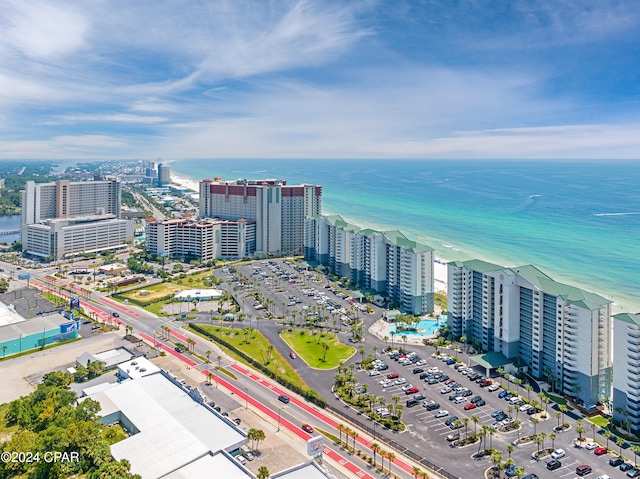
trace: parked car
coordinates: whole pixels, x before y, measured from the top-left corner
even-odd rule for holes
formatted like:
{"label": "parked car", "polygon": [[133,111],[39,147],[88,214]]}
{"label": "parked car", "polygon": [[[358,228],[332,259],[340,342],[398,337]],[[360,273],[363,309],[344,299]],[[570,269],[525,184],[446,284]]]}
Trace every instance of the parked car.
{"label": "parked car", "polygon": [[609,461],[609,465],[613,467],[617,467],[624,463],[624,461],[620,456],[612,458]]}
{"label": "parked car", "polygon": [[576,474],[581,477],[591,473],[593,471],[592,470],[591,466],[587,465],[581,465],[576,467]]}
{"label": "parked car", "polygon": [[436,413],[435,413],[434,417],[438,418],[445,417],[449,415],[449,412],[446,410],[441,410]]}
{"label": "parked car", "polygon": [[589,442],[585,445],[585,449],[588,450],[593,450],[599,447],[599,444],[595,442]]}
{"label": "parked car", "polygon": [[628,470],[635,468],[629,463],[623,462],[619,467],[619,469],[623,472],[630,471]]}
{"label": "parked car", "polygon": [[414,374],[418,374],[424,372],[424,369],[419,367],[417,367],[412,370],[413,375]]}
{"label": "parked car", "polygon": [[602,447],[599,447],[594,450],[594,454],[598,456],[606,454],[608,452],[607,448],[600,446]]}
{"label": "parked car", "polygon": [[395,379],[399,377],[399,374],[395,372],[391,372],[393,373],[389,373],[387,376],[388,379]]}
{"label": "parked car", "polygon": [[419,388],[415,387],[411,387],[405,391],[405,394],[409,395],[410,394],[414,394],[419,392]]}
{"label": "parked car", "polygon": [[562,466],[561,462],[555,459],[553,459],[546,464],[546,468],[549,470],[555,470],[561,467]]}
{"label": "parked car", "polygon": [[469,410],[477,408],[477,405],[474,403],[469,403],[464,406],[464,410]]}
{"label": "parked car", "polygon": [[552,459],[558,459],[563,458],[566,454],[565,450],[563,449],[557,448],[559,449],[555,449],[551,454]]}

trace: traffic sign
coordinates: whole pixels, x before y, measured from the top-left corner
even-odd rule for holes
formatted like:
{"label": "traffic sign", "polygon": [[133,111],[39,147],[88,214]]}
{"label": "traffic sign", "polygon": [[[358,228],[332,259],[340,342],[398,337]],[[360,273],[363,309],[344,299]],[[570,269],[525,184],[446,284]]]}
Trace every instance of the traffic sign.
{"label": "traffic sign", "polygon": [[30,273],[26,273],[24,274],[20,274],[17,276],[18,280],[28,280],[30,277]]}

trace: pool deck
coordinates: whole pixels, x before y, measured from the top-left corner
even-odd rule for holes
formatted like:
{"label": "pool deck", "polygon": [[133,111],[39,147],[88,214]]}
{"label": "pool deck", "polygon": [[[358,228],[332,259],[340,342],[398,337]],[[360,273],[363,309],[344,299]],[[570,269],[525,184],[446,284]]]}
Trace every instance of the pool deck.
{"label": "pool deck", "polygon": [[[387,331],[390,323],[387,322],[382,319],[380,319],[373,324],[368,330],[369,333],[373,334],[383,341],[385,336],[388,336],[390,340],[390,335]],[[417,334],[410,335],[406,335],[407,339],[407,343],[414,345],[423,345],[422,340],[426,338],[430,339],[438,337],[438,333],[431,336],[415,335]],[[397,334],[395,337],[396,341],[400,341],[400,338]]]}

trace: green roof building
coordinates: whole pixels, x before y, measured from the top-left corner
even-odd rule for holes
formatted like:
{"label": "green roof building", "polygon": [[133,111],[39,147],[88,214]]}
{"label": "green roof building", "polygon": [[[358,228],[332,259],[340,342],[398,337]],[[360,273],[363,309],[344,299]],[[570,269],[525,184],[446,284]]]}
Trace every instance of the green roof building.
{"label": "green roof building", "polygon": [[406,312],[418,315],[433,312],[433,248],[410,239],[398,230],[382,231],[364,229],[349,223],[337,215],[316,215],[305,220],[305,238],[304,243],[305,259],[318,262],[328,267],[330,272],[346,279],[361,288],[387,295]]}
{"label": "green roof building", "polygon": [[534,266],[530,265],[509,268],[479,260],[463,261],[448,264],[448,323],[454,335],[464,336],[480,350],[500,352],[508,358],[519,359],[532,375],[554,384],[565,393],[587,404],[593,404],[610,395],[612,368],[610,341],[612,329],[610,307],[611,301],[596,294],[556,281]]}

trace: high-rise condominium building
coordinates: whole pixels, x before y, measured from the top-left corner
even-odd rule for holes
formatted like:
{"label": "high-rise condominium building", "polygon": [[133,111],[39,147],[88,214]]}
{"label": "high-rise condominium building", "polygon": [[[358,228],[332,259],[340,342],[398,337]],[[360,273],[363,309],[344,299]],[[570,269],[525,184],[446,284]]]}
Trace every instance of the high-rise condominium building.
{"label": "high-rise condominium building", "polygon": [[157,183],[160,187],[169,185],[171,183],[170,170],[170,166],[168,165],[159,164],[157,174]]}
{"label": "high-rise condominium building", "polygon": [[177,258],[190,259],[199,259],[203,261],[209,261],[216,258],[242,258],[253,255],[255,251],[255,222],[248,222],[242,218],[237,221],[229,221],[206,219],[198,221],[179,219],[156,221],[151,219],[147,221],[146,230],[146,251],[157,256],[163,254]]}
{"label": "high-rise condominium building", "polygon": [[80,182],[73,182],[62,180],[50,183],[41,183],[27,182],[22,194],[22,225],[21,230],[23,251],[31,255],[59,259],[69,255],[85,252],[95,252],[104,250],[124,248],[133,241],[133,222],[120,218],[121,204],[121,189],[119,181],[114,177],[105,180]]}
{"label": "high-rise condominium building", "polygon": [[419,315],[433,312],[434,297],[433,292],[433,249],[409,239],[398,231],[377,231],[370,229],[362,229],[343,220],[340,216],[334,215],[327,216],[318,215],[305,219],[305,240],[304,245],[305,259],[327,265],[330,272],[348,279],[359,287],[386,294],[408,312]]}
{"label": "high-rise condominium building", "polygon": [[304,218],[321,213],[322,187],[317,185],[287,185],[286,180],[246,180],[224,181],[219,178],[213,180],[207,179],[200,182],[200,217],[234,221],[242,218],[249,222],[256,222],[256,253],[267,253],[279,255],[302,253],[304,240]]}
{"label": "high-rise condominium building", "polygon": [[621,313],[613,316],[614,325],[613,360],[613,418],[623,424],[628,423],[629,428],[637,434],[640,430],[640,313]]}
{"label": "high-rise condominium building", "polygon": [[611,327],[610,301],[598,295],[555,281],[532,265],[508,268],[478,260],[462,262],[453,262],[448,264],[448,324],[455,337],[466,336],[467,340],[483,351],[497,351],[512,359],[518,359],[533,376],[547,380],[564,393],[591,404],[608,397],[611,385],[612,365],[610,345]]}

